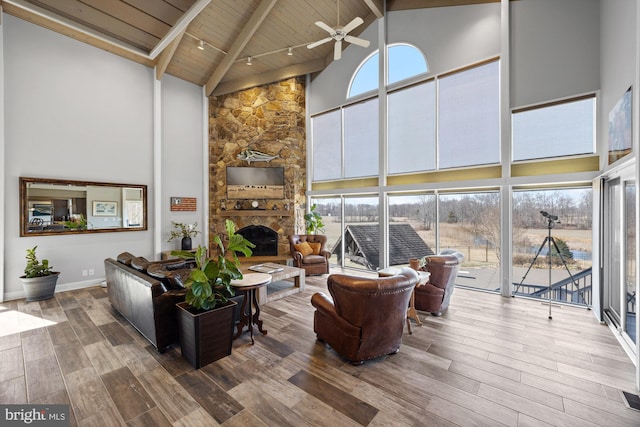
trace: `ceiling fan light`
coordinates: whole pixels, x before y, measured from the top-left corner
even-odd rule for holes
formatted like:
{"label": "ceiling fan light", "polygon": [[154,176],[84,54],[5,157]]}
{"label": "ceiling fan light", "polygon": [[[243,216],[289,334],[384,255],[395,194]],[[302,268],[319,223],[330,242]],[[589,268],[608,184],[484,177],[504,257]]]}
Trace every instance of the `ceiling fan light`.
{"label": "ceiling fan light", "polygon": [[252,57],[250,56],[246,58],[248,59],[247,60],[246,65],[250,66],[253,65],[252,62]]}
{"label": "ceiling fan light", "polygon": [[204,42],[201,40],[199,40],[198,46],[197,46],[199,50],[204,50]]}

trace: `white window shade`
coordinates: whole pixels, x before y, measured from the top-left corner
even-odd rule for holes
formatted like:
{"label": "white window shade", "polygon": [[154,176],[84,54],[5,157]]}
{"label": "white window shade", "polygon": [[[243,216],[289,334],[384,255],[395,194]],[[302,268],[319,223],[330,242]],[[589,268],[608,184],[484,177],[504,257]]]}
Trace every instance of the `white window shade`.
{"label": "white window shade", "polygon": [[512,135],[513,161],[546,158],[595,153],[595,139],[594,135],[595,121],[595,96],[580,100],[514,112],[512,116]]}
{"label": "white window shade", "polygon": [[393,174],[415,172],[435,169],[436,164],[435,117],[435,83],[432,81],[394,92],[388,95],[388,173]]}
{"label": "white window shade", "polygon": [[319,181],[337,179],[341,178],[342,174],[341,125],[341,110],[335,110],[324,114],[312,117],[313,152],[313,181]]}
{"label": "white window shade", "polygon": [[378,98],[370,100],[344,108],[344,150],[345,178],[366,177],[378,175],[379,150],[378,113]]}
{"label": "white window shade", "polygon": [[500,159],[499,139],[499,62],[496,61],[440,78],[439,84],[439,168],[446,168],[470,166],[498,163]]}

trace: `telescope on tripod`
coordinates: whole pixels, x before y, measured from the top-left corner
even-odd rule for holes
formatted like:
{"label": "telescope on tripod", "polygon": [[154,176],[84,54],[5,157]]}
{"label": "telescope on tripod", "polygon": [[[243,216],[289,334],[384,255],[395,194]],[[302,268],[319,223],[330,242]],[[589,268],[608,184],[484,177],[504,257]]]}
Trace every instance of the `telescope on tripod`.
{"label": "telescope on tripod", "polygon": [[551,230],[555,225],[556,223],[560,223],[557,216],[541,210],[540,213],[547,221],[548,234],[543,241],[535,255],[532,261],[514,292],[516,294],[545,246],[547,247],[548,267],[548,299],[549,311],[548,318],[552,320],[551,307],[552,281],[552,245],[569,275],[573,284],[577,288],[579,287],[569,269],[555,240],[551,235]]}

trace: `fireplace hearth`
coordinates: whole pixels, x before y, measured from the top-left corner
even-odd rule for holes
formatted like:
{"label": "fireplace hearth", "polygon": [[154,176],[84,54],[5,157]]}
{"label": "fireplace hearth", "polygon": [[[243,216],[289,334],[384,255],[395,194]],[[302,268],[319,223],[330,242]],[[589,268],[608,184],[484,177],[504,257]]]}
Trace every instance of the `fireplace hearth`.
{"label": "fireplace hearth", "polygon": [[[238,230],[236,233],[243,236],[244,238],[248,240],[256,246],[252,251],[254,256],[278,256],[278,233],[274,230],[268,227],[259,225],[251,225]],[[237,255],[241,256],[243,255],[239,254]]]}

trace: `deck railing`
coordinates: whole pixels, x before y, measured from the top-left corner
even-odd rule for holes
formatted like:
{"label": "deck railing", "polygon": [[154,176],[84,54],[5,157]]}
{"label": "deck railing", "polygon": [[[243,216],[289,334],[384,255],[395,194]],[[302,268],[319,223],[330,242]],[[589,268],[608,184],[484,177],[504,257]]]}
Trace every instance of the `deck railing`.
{"label": "deck railing", "polygon": [[525,296],[543,299],[549,299],[549,292],[551,292],[551,300],[581,305],[591,306],[592,302],[592,268],[589,268],[555,283],[550,286],[546,285],[519,283],[514,283],[514,291],[513,295],[521,296]]}

